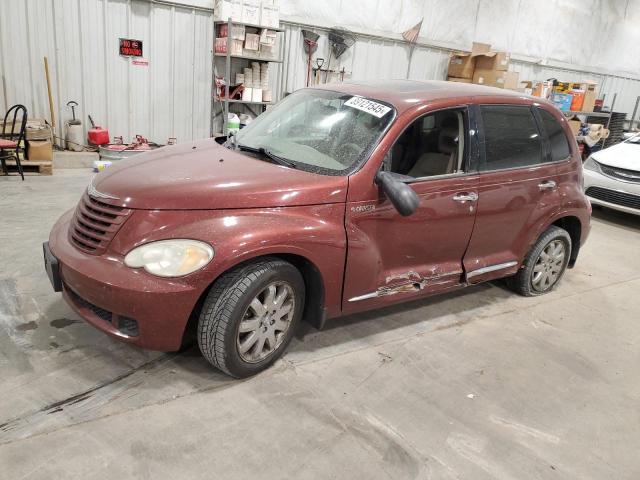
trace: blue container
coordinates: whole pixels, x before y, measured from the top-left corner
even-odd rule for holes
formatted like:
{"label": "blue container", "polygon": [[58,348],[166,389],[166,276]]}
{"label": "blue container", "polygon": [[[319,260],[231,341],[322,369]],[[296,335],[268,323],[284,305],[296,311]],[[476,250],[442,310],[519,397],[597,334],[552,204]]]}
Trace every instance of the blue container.
{"label": "blue container", "polygon": [[569,111],[570,109],[573,98],[572,94],[566,93],[554,93],[552,96],[552,101],[560,110],[565,111]]}

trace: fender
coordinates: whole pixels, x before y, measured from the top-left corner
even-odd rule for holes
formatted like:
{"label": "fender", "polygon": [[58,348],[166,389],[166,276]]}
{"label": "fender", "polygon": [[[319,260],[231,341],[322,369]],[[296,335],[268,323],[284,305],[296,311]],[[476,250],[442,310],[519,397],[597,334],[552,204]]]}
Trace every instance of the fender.
{"label": "fender", "polygon": [[341,296],[346,250],[346,236],[344,226],[344,202],[330,204],[292,207],[228,210],[154,211],[135,210],[131,219],[125,223],[110,245],[110,251],[122,256],[137,246],[157,240],[175,238],[186,238],[204,241],[213,246],[215,253],[212,262],[198,272],[175,280],[193,285],[202,294],[221,274],[239,264],[260,256],[273,254],[303,257],[317,268],[323,282],[325,309],[328,317],[338,316],[341,312]]}

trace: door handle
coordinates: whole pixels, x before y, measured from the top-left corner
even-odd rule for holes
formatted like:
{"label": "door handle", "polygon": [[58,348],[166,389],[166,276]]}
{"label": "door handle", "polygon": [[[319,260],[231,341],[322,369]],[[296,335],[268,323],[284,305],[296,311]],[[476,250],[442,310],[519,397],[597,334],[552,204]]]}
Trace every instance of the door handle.
{"label": "door handle", "polygon": [[453,196],[453,200],[460,202],[464,202],[468,201],[473,202],[477,201],[479,195],[475,192],[465,192],[463,193],[459,193]]}
{"label": "door handle", "polygon": [[549,180],[538,184],[538,186],[541,191],[546,190],[551,190],[555,189],[557,185],[555,181]]}

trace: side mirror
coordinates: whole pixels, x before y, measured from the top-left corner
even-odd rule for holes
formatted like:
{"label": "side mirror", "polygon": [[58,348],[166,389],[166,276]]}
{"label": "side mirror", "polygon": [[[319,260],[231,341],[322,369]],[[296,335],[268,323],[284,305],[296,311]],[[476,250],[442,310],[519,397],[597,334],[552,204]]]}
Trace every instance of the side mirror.
{"label": "side mirror", "polygon": [[396,179],[392,173],[383,171],[379,171],[375,178],[375,183],[380,187],[399,213],[403,216],[408,216],[414,213],[419,206],[420,200],[415,191],[408,185]]}

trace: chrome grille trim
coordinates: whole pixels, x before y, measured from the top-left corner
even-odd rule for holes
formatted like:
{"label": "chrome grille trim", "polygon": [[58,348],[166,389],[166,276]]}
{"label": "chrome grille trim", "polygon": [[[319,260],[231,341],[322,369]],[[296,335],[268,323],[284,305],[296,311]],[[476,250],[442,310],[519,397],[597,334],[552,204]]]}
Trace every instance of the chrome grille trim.
{"label": "chrome grille trim", "polygon": [[615,179],[631,183],[640,183],[640,172],[621,168],[608,166],[600,163],[599,165],[602,172],[605,175]]}
{"label": "chrome grille trim", "polygon": [[130,209],[115,205],[111,205],[101,200],[91,197],[86,191],[76,209],[69,228],[69,237],[72,244],[82,252],[98,255],[104,253],[114,236],[131,213]]}

